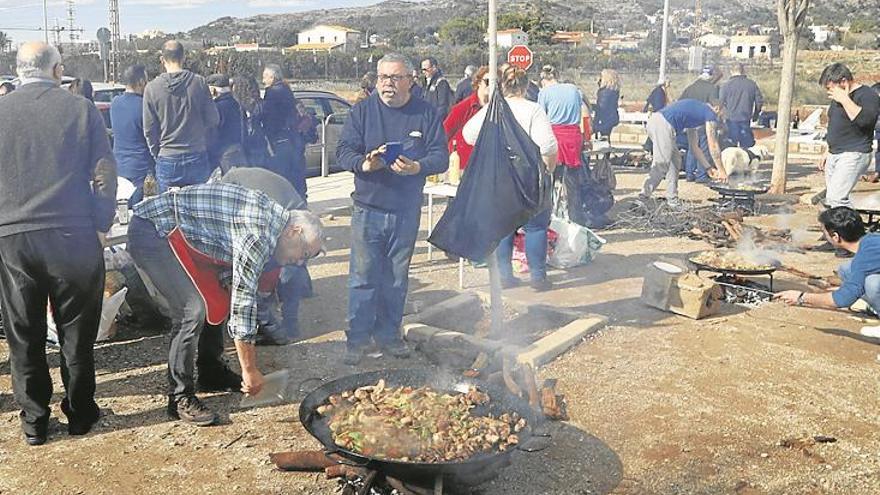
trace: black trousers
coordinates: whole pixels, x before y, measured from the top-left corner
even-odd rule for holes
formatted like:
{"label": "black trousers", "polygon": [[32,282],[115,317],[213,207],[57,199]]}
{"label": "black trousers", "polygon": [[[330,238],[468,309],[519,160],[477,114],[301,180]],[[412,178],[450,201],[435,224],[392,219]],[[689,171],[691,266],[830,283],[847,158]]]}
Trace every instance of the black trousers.
{"label": "black trousers", "polygon": [[166,238],[160,236],[153,223],[134,215],[130,223],[128,233],[128,249],[134,261],[149,277],[157,289],[168,302],[172,323],[169,335],[168,395],[176,399],[195,393],[194,364],[202,376],[222,372],[226,365],[223,358],[224,334],[225,325],[208,325],[205,320],[206,310],[202,298],[173,253]]}
{"label": "black trousers", "polygon": [[105,274],[102,250],[94,228],[58,228],[28,232],[0,237],[0,302],[9,348],[14,397],[22,409],[21,418],[23,431],[29,435],[45,434],[50,412],[48,404],[54,390],[46,358],[47,319],[46,312],[47,299],[51,305],[57,329],[61,353],[61,375],[73,421],[94,418],[98,413],[98,407],[94,400],[96,385],[95,380],[94,345],[99,325]]}

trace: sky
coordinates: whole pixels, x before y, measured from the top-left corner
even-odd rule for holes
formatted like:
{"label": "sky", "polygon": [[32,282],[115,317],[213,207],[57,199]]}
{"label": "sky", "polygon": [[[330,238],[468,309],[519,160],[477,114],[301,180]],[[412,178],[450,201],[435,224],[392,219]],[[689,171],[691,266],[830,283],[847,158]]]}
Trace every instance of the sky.
{"label": "sky", "polygon": [[[245,17],[261,14],[281,13],[375,4],[380,0],[118,0],[120,13],[120,27],[122,35],[139,34],[147,30],[160,30],[167,33],[186,31],[224,16]],[[42,31],[28,31],[13,28],[35,29],[43,26],[43,6],[41,0],[0,0],[0,31],[6,32],[17,44],[23,41],[43,38]],[[93,39],[98,28],[108,26],[108,0],[75,0],[76,24],[84,30],[82,34],[84,38]],[[67,2],[63,0],[48,0],[48,15],[50,31],[57,17],[59,25],[67,26]]]}

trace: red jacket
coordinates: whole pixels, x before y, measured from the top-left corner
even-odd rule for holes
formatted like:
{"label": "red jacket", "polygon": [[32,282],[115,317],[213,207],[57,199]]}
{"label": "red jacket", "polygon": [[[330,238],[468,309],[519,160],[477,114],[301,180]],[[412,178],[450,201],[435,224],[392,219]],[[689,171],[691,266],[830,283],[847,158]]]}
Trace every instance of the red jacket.
{"label": "red jacket", "polygon": [[446,132],[448,143],[448,148],[451,153],[453,149],[453,141],[455,141],[457,150],[460,158],[460,166],[461,170],[465,169],[473,149],[474,148],[466,143],[462,135],[462,130],[465,125],[481,108],[476,91],[469,96],[452,107],[444,122],[444,127]]}

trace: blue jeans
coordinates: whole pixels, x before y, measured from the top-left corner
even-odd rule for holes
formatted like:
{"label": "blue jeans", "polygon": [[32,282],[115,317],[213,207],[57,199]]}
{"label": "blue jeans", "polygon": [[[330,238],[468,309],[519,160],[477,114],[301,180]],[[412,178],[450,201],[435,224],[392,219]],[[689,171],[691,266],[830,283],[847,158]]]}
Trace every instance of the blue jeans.
{"label": "blue jeans", "polygon": [[147,274],[157,289],[168,302],[171,319],[171,328],[166,340],[169,344],[168,373],[168,395],[178,399],[183,396],[195,394],[194,374],[196,366],[203,377],[220,372],[226,367],[223,357],[224,335],[224,325],[210,325],[205,321],[206,311],[203,299],[171,250],[166,238],[160,236],[153,223],[134,215],[129,225],[128,234],[128,249],[137,266]]}
{"label": "blue jeans", "polygon": [[281,305],[281,323],[277,322],[274,313],[275,303],[275,294],[259,298],[258,303],[258,318],[261,325],[260,329],[269,340],[276,342],[285,342],[299,337],[298,312],[301,298],[312,296],[312,289],[310,276],[306,267],[297,265],[290,265],[283,268],[276,292]]}
{"label": "blue jeans", "polygon": [[[531,280],[537,282],[543,281],[546,277],[547,243],[547,233],[552,213],[548,210],[536,215],[523,226],[525,231],[525,248]],[[509,280],[514,278],[512,267],[512,261],[514,232],[501,240],[495,252],[500,276],[503,280]]]}
{"label": "blue jeans", "polygon": [[[876,314],[880,315],[880,274],[871,274],[866,277],[864,281],[864,294],[861,298],[871,307]],[[851,277],[851,267],[852,259],[841,264],[838,268],[838,274],[844,283]]]}
{"label": "blue jeans", "polygon": [[354,205],[351,222],[351,241],[348,318],[349,328],[347,333],[348,347],[354,349],[361,348],[369,344],[371,337],[379,347],[400,342],[400,328],[408,286],[408,272],[419,228],[421,211],[418,205],[406,211],[389,213]]}
{"label": "blue jeans", "polygon": [[727,120],[726,124],[728,136],[736,145],[736,146],[744,149],[753,147],[755,145],[755,141],[750,121],[739,121]]}
{"label": "blue jeans", "polygon": [[876,173],[880,173],[880,130],[875,131],[875,138],[877,146],[877,150],[875,153],[875,159],[874,168]]}
{"label": "blue jeans", "polygon": [[[699,163],[695,155],[692,150],[688,149],[685,161],[686,180],[695,180],[699,182],[704,182],[709,181],[708,173]],[[703,153],[710,162],[712,161],[708,145],[708,139],[704,127],[697,130],[699,146]]]}
{"label": "blue jeans", "polygon": [[206,183],[213,171],[209,163],[207,152],[197,152],[195,153],[186,153],[170,156],[159,156],[156,161],[156,177],[159,194],[167,191],[169,187],[180,187],[190,185]]}

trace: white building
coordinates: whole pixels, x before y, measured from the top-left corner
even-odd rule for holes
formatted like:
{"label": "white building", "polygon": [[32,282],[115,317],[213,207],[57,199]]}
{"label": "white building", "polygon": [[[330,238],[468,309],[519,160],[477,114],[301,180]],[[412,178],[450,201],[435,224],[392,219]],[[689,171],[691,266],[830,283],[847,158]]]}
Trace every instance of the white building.
{"label": "white building", "polygon": [[731,37],[730,43],[729,54],[731,58],[747,60],[752,59],[763,59],[768,60],[772,58],[772,48],[773,44],[772,37],[768,35],[741,35]]}
{"label": "white building", "polygon": [[809,25],[809,30],[813,33],[814,42],[818,44],[824,44],[828,42],[833,36],[833,31],[826,25]]}
{"label": "white building", "polygon": [[[500,48],[510,48],[516,45],[528,45],[528,34],[521,29],[509,29],[505,30],[501,30],[497,31],[497,46]],[[488,41],[487,36],[484,40]]]}
{"label": "white building", "polygon": [[709,33],[702,36],[698,39],[700,46],[707,48],[715,49],[722,48],[728,45],[729,41],[729,38],[725,36],[712,33]]}
{"label": "white building", "polygon": [[298,45],[329,45],[333,48],[340,48],[345,51],[352,50],[356,50],[360,45],[361,34],[359,31],[336,25],[317,25],[302,31],[297,36],[297,41]]}

